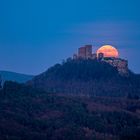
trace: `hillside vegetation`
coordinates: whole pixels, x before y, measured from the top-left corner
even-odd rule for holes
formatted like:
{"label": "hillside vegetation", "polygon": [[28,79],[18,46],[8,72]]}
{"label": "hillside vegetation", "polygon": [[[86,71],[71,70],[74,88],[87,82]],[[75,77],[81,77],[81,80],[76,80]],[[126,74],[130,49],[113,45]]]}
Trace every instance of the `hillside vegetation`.
{"label": "hillside vegetation", "polygon": [[61,64],[57,64],[54,66],[50,68],[45,72],[33,78],[33,80],[28,82],[28,84],[39,89],[43,89],[43,90],[57,93],[74,94],[79,94],[97,96],[126,96],[133,93],[134,96],[134,94],[139,95],[140,93],[140,77],[130,72],[128,77],[123,76],[119,75],[117,69],[108,64],[108,63],[95,60],[89,60],[68,60],[65,62]]}
{"label": "hillside vegetation", "polygon": [[38,91],[28,86],[11,82],[5,82],[3,89],[1,89],[0,94],[0,140],[26,140],[24,139],[33,140],[96,140],[139,140],[140,138],[139,131],[140,133],[140,100],[138,99],[121,98],[105,97],[90,97],[63,95],[54,94]]}
{"label": "hillside vegetation", "polygon": [[130,72],[128,77],[119,75],[117,69],[104,62],[89,60],[68,60],[61,64],[57,64],[49,69],[45,72],[35,77],[30,81],[25,84],[19,84],[15,82],[6,81],[0,91],[0,140],[72,140],[139,140],[140,138],[140,76]]}

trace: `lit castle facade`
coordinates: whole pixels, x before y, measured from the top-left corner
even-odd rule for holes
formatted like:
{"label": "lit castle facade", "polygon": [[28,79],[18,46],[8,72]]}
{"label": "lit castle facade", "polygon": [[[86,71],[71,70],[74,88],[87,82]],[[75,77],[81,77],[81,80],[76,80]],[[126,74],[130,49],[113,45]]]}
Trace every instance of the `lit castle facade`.
{"label": "lit castle facade", "polygon": [[[122,59],[118,57],[118,53],[117,49],[116,49],[113,47],[108,45],[100,48],[99,51],[97,51],[96,53],[92,53],[92,45],[85,45],[84,47],[80,47],[78,50],[78,54],[74,54],[73,57],[73,59],[91,59],[100,61],[104,61],[104,62],[108,63],[114,67],[116,67],[118,71],[121,75],[128,75],[129,71],[128,73],[128,61],[124,59]],[[104,48],[104,51],[100,51],[101,50],[103,50]],[[114,55],[109,55],[109,54],[113,54]]]}

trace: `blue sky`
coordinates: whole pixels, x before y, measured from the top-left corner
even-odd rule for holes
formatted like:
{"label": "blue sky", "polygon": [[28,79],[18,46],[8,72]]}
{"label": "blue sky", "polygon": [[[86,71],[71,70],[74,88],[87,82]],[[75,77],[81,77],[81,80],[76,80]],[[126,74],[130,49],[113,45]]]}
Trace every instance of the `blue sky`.
{"label": "blue sky", "polygon": [[140,7],[139,9],[140,1],[138,0],[78,0],[5,0],[0,2],[0,70],[8,70],[22,73],[31,74],[36,74],[40,73],[44,71],[49,67],[55,64],[60,62],[64,59],[70,56],[77,51],[77,48],[86,44],[92,44],[94,48],[92,49],[95,51],[101,46],[106,44],[110,44],[116,47],[119,51],[122,58],[128,59],[130,69],[136,73],[140,73],[140,63],[139,59],[140,47]]}

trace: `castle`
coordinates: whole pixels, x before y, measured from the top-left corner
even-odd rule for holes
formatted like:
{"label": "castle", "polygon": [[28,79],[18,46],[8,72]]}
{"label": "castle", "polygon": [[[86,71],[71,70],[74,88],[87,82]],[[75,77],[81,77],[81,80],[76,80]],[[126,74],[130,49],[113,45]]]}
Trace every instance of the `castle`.
{"label": "castle", "polygon": [[118,57],[114,57],[104,56],[106,55],[102,52],[97,53],[96,51],[96,53],[92,53],[92,45],[85,45],[84,47],[80,47],[78,50],[78,54],[74,54],[73,57],[73,59],[91,59],[101,61],[108,63],[114,67],[116,67],[119,73],[119,74],[124,75],[128,75],[128,61],[124,59],[122,59]]}

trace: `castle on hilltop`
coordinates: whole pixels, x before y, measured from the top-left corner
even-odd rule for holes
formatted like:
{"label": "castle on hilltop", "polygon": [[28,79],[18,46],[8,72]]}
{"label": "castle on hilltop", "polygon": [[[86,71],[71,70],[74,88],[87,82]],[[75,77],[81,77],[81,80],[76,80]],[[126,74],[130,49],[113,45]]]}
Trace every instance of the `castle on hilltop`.
{"label": "castle on hilltop", "polygon": [[114,67],[116,67],[118,71],[121,75],[128,75],[128,61],[124,59],[122,59],[118,57],[118,53],[117,49],[109,45],[104,46],[99,49],[100,50],[105,50],[103,51],[98,51],[94,53],[93,53],[92,49],[92,45],[85,45],[84,47],[80,47],[78,50],[78,54],[74,54],[73,57],[73,59],[91,59],[101,61],[108,63]]}

